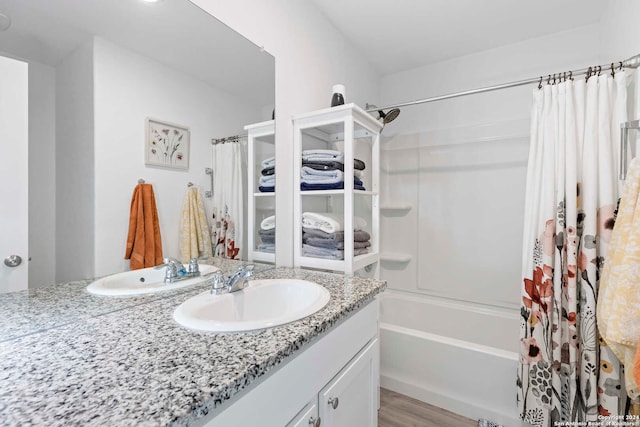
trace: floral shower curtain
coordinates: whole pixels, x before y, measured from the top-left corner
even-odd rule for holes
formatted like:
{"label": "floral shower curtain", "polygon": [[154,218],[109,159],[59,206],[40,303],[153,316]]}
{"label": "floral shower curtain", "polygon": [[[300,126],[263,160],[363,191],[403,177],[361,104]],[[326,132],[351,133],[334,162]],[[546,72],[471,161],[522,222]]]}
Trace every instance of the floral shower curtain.
{"label": "floral shower curtain", "polygon": [[524,232],[520,362],[517,377],[517,395],[520,417],[533,426],[552,426],[557,421],[598,421],[598,415],[608,416],[623,413],[626,401],[620,363],[599,337],[595,315],[599,278],[607,253],[618,197],[619,124],[626,120],[626,97],[627,75],[622,70],[612,77],[610,73],[567,81],[534,89],[531,126],[531,141],[527,179]]}
{"label": "floral shower curtain", "polygon": [[246,143],[237,141],[217,144],[213,146],[213,171],[214,175],[212,236],[213,256],[232,259],[242,259],[243,254],[242,250],[243,240],[244,202],[246,190],[245,178],[246,156]]}

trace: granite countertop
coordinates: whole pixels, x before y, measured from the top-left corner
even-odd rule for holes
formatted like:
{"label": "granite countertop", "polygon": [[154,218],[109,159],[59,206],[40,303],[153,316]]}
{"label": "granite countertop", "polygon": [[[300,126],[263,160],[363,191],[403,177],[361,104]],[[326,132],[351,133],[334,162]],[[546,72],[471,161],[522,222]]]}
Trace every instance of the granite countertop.
{"label": "granite countertop", "polygon": [[[0,342],[0,417],[4,425],[108,425],[137,426],[188,425],[200,417],[226,407],[225,402],[290,357],[303,347],[371,300],[386,287],[385,283],[377,280],[287,268],[266,268],[254,274],[256,279],[279,278],[296,278],[314,281],[326,287],[332,296],[326,307],[311,316],[285,325],[252,332],[221,334],[197,332],[182,328],[172,318],[173,310],[181,303],[206,289],[206,285],[195,285],[171,295],[140,297],[111,302],[108,297],[98,297],[105,305],[104,310],[77,308],[72,314],[56,324],[50,323],[54,315],[26,333],[9,332],[13,337]],[[62,300],[65,292],[69,294],[63,306],[72,307],[86,302],[86,281],[62,285],[58,299]],[[35,305],[40,297],[15,295],[5,299],[10,305],[26,299]],[[238,264],[231,263],[221,268],[230,270]],[[39,307],[45,312],[48,306],[43,302]],[[53,304],[53,310],[60,309],[60,304]]]}

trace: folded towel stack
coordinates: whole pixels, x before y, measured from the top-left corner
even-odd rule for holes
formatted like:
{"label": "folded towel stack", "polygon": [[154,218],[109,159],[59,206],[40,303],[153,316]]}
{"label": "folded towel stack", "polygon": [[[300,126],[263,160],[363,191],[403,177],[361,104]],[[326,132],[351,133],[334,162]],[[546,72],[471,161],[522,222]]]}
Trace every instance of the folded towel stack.
{"label": "folded towel stack", "polygon": [[257,248],[259,251],[266,252],[275,253],[275,216],[269,216],[262,221],[260,225],[258,232],[261,242]]}
{"label": "folded towel stack", "polygon": [[261,176],[259,179],[259,186],[258,188],[260,192],[275,192],[275,157],[269,157],[271,158],[264,159],[261,163],[262,168],[261,172]]}
{"label": "folded towel stack", "polygon": [[[344,153],[333,150],[325,150],[318,149],[303,151],[302,156],[301,183],[301,190],[317,190],[340,189],[344,189]],[[360,178],[365,167],[365,163],[358,159],[354,159],[354,189],[361,190],[365,190],[364,184]]]}
{"label": "folded towel stack", "polygon": [[[344,241],[344,228],[342,218],[336,215],[326,213],[304,212],[302,216],[303,236],[302,255],[312,257],[335,260],[343,260],[345,244]],[[359,217],[354,217],[354,236],[353,240],[354,256],[361,255],[369,252],[369,247],[371,246],[369,233],[361,229],[366,226],[366,221]]]}

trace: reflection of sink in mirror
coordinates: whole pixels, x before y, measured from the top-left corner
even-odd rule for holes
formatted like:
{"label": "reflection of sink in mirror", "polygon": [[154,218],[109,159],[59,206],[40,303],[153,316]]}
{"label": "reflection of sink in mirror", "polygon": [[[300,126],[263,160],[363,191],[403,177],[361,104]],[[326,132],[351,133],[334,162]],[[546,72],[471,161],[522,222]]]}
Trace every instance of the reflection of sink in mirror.
{"label": "reflection of sink in mirror", "polygon": [[161,292],[183,288],[201,282],[205,279],[205,275],[219,270],[219,268],[212,265],[199,264],[201,276],[195,277],[174,282],[175,283],[164,283],[165,272],[165,268],[158,268],[152,267],[124,272],[111,275],[97,280],[93,282],[87,287],[87,291],[93,294],[113,296],[139,295],[157,292]]}
{"label": "reflection of sink in mirror", "polygon": [[219,295],[212,294],[208,291],[192,297],[176,308],[172,317],[181,325],[192,330],[215,332],[229,332],[246,331],[265,328],[280,325],[304,318],[320,310],[328,303],[330,295],[326,288],[313,282],[295,279],[265,279],[249,281],[247,287],[240,291]]}

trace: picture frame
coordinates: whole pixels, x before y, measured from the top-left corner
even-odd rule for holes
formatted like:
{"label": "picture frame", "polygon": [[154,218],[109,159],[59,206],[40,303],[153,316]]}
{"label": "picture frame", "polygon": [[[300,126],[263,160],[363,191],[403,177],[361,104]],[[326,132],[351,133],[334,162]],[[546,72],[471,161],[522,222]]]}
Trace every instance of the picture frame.
{"label": "picture frame", "polygon": [[145,141],[145,164],[147,165],[186,170],[189,170],[190,144],[190,129],[184,126],[162,120],[155,119],[147,117],[145,121],[146,134]]}

